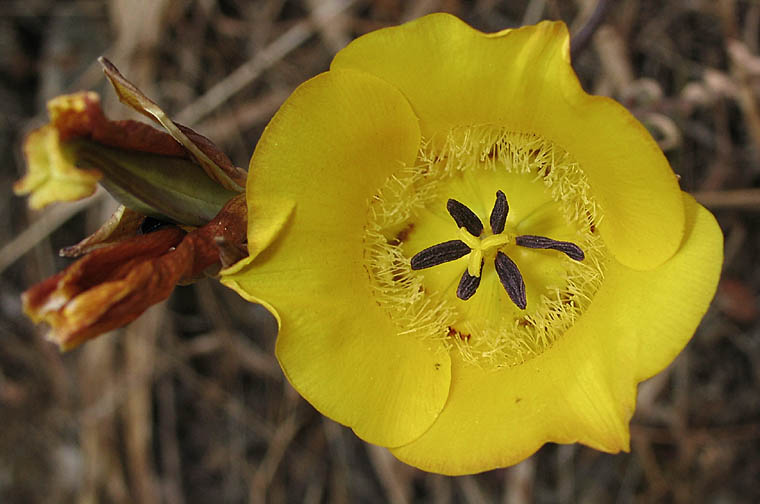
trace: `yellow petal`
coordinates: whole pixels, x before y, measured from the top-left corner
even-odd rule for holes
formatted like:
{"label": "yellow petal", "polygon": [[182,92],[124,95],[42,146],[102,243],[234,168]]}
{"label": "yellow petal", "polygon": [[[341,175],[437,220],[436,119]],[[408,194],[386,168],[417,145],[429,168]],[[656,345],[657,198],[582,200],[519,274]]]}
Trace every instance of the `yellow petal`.
{"label": "yellow petal", "polygon": [[255,257],[272,243],[291,217],[296,205],[295,200],[273,197],[259,199],[247,198],[248,210],[248,251],[250,257]]}
{"label": "yellow petal", "polygon": [[74,164],[71,152],[60,142],[58,131],[51,125],[47,125],[30,133],[24,142],[24,152],[27,162],[28,172],[23,178],[14,184],[14,192],[18,195],[30,195],[29,204],[31,208],[40,209],[52,203],[62,201],[74,201],[84,198],[93,194],[101,174],[95,170],[84,170],[77,168]]}
{"label": "yellow petal", "polygon": [[414,162],[421,139],[417,120],[404,97],[390,85],[373,76],[353,71],[332,71],[318,76],[299,87],[273,118],[255,149],[247,185],[247,200],[264,204],[268,201],[296,202],[291,216],[283,218],[289,205],[281,204],[270,214],[261,209],[250,214],[249,243],[264,237],[265,246],[254,245],[251,250],[256,256],[225,271],[222,281],[251,301],[261,302],[276,314],[280,325],[276,353],[285,374],[296,389],[322,413],[353,428],[364,440],[388,446],[401,445],[417,437],[432,424],[446,401],[450,376],[449,355],[404,335],[375,302],[364,266],[363,230],[367,220],[367,202],[395,171]]}
{"label": "yellow petal", "polygon": [[277,196],[270,196],[263,199],[247,198],[247,234],[249,238],[247,243],[248,255],[220,272],[221,282],[239,292],[242,297],[266,306],[277,317],[276,311],[267,302],[251,298],[246,292],[239,289],[232,277],[249,266],[257,256],[277,239],[280,233],[288,222],[295,208],[295,201]]}
{"label": "yellow petal", "polygon": [[594,196],[603,210],[604,219],[598,227],[609,249],[620,262],[635,269],[650,269],[665,261],[677,250],[683,231],[683,209],[676,179],[658,146],[642,125],[620,105],[607,98],[587,95],[582,89],[569,62],[569,37],[564,23],[551,22],[490,34],[478,32],[452,16],[435,13],[401,26],[375,31],[354,41],[335,57],[331,69],[357,69],[376,75],[399,88],[408,99],[420,119],[423,136],[427,138],[443,137],[453,126],[492,124],[514,132],[534,133],[550,140],[567,150],[576,160],[587,175]]}
{"label": "yellow petal", "polygon": [[609,289],[621,292],[618,301],[624,305],[617,309],[626,315],[629,327],[635,334],[634,340],[637,344],[632,348],[631,361],[638,364],[637,381],[649,378],[669,365],[691,338],[716,291],[723,263],[723,236],[720,228],[712,214],[696,202],[692,196],[683,193],[686,212],[686,236],[676,256],[656,270],[648,272],[637,272],[615,265],[609,269],[605,281]]}
{"label": "yellow petal", "polygon": [[628,449],[629,435],[627,425],[634,410],[636,383],[663,369],[687,343],[705,312],[716,289],[722,258],[722,236],[714,218],[688,195],[684,195],[687,228],[683,243],[676,255],[656,270],[645,272],[635,271],[618,264],[609,264],[604,283],[588,310],[568,332],[548,351],[522,365],[498,372],[486,372],[454,359],[452,363],[452,380],[449,401],[435,424],[419,439],[392,452],[403,461],[429,471],[458,474],[482,471],[515,463],[530,455],[546,442],[579,442],[610,453]]}

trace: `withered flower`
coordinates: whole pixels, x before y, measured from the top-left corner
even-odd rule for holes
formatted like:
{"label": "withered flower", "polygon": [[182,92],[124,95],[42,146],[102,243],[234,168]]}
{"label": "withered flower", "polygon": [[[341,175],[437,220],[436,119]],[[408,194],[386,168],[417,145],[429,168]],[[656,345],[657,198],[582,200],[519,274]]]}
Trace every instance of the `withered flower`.
{"label": "withered flower", "polygon": [[60,255],[80,258],[63,271],[30,288],[23,296],[24,312],[35,322],[45,322],[52,328],[48,337],[63,349],[69,349],[91,338],[132,321],[149,307],[168,297],[176,284],[189,282],[245,256],[246,204],[242,191],[246,174],[209,140],[191,129],[175,123],[154,103],[123,77],[108,60],[101,59],[104,70],[122,102],[162,125],[167,132],[133,120],[111,121],[104,116],[97,93],[85,92],[56,97],[47,104],[51,122],[29,134],[23,146],[29,172],[13,187],[17,194],[30,196],[31,208],[40,208],[58,201],[73,201],[91,195],[100,182],[122,205],[99,230],[76,245],[62,249]]}

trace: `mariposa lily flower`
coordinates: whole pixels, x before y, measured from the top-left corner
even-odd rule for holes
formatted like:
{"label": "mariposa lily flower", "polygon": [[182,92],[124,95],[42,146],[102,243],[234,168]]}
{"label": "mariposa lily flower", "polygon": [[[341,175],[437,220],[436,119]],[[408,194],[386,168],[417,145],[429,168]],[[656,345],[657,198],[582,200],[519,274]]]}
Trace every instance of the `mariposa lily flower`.
{"label": "mariposa lily flower", "polygon": [[354,430],[364,440],[387,447],[401,460],[428,471],[450,474],[472,473],[517,463],[548,442],[581,443],[606,452],[627,451],[637,384],[666,367],[691,338],[715,291],[722,263],[722,235],[712,215],[679,189],[678,180],[654,140],[640,123],[613,100],[584,93],[570,65],[567,26],[556,21],[484,35],[450,15],[438,14],[362,36],[337,54],[329,70],[300,86],[284,104],[265,131],[253,155],[247,183],[249,257],[223,272],[222,281],[247,299],[265,305],[279,321],[276,355],[289,381],[317,410]]}
{"label": "mariposa lily flower", "polygon": [[76,200],[92,195],[100,182],[122,205],[97,232],[75,245],[62,250],[61,255],[81,258],[64,270],[27,290],[22,297],[25,313],[35,322],[45,322],[52,328],[48,336],[63,349],[69,349],[106,331],[123,326],[169,295],[177,284],[189,282],[208,272],[215,273],[221,266],[233,263],[245,255],[246,207],[242,191],[246,173],[237,167],[209,140],[188,128],[171,121],[162,110],[122,76],[110,62],[102,58],[103,69],[123,102],[162,125],[166,132],[133,120],[111,121],[102,112],[98,95],[89,91],[56,97],[47,104],[51,122],[29,134],[24,145],[29,172],[13,187],[17,194],[30,196],[30,207],[41,208],[55,202]]}

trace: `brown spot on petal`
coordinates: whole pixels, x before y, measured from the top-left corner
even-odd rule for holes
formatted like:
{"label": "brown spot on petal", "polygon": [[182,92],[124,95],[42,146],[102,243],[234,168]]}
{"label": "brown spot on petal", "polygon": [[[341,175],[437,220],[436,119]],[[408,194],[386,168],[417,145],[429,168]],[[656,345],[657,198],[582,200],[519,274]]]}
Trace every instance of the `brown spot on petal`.
{"label": "brown spot on petal", "polygon": [[463,341],[468,342],[471,338],[471,334],[461,332],[455,328],[449,326],[447,327],[448,331],[447,336],[451,338],[458,338]]}
{"label": "brown spot on petal", "polygon": [[414,229],[414,223],[410,223],[396,234],[395,239],[400,243],[406,241],[409,236]]}

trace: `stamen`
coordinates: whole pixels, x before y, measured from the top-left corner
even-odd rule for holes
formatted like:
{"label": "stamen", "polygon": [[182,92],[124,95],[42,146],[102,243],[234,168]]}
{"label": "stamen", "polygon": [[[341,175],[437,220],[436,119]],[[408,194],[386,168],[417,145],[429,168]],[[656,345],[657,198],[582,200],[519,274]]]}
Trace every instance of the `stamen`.
{"label": "stamen", "polygon": [[496,193],[496,200],[490,216],[490,225],[494,235],[502,233],[504,231],[506,219],[508,214],[509,208],[505,194],[500,189]]}
{"label": "stamen", "polygon": [[522,235],[515,238],[515,243],[520,246],[537,249],[553,249],[564,253],[569,257],[577,261],[582,261],[585,257],[583,250],[577,245],[571,242],[553,240],[547,237],[531,235]]}
{"label": "stamen", "polygon": [[481,259],[480,270],[480,274],[477,276],[470,275],[468,270],[465,270],[460,280],[457,291],[457,297],[462,300],[467,300],[473,296],[480,284],[482,270],[484,262]]}
{"label": "stamen", "polygon": [[412,270],[418,270],[427,268],[455,260],[462,257],[470,252],[470,248],[465,243],[460,240],[450,240],[427,248],[414,255],[411,259],[411,266]]}
{"label": "stamen", "polygon": [[523,278],[516,264],[503,252],[498,251],[495,260],[495,268],[502,284],[511,300],[521,309],[523,310],[527,307],[526,291]]}
{"label": "stamen", "polygon": [[447,203],[447,210],[460,228],[464,227],[469,233],[476,237],[480,236],[483,230],[483,224],[477,215],[465,205],[458,201],[450,198]]}

